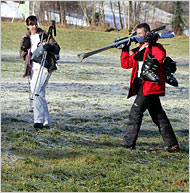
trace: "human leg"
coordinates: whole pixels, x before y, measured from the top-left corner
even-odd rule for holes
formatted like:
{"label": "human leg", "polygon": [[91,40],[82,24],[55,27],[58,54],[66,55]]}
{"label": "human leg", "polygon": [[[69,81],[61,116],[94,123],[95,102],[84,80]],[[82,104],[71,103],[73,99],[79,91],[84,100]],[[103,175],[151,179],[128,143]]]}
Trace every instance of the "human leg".
{"label": "human leg", "polygon": [[129,114],[129,122],[126,128],[126,133],[124,137],[124,145],[126,148],[130,147],[135,148],[136,144],[136,142],[140,128],[142,121],[143,114],[148,107],[148,97],[141,94],[141,92],[138,92],[138,94],[133,104]]}
{"label": "human leg", "polygon": [[47,127],[50,126],[50,116],[48,108],[47,102],[45,98],[45,90],[48,84],[48,82],[51,76],[51,74],[49,73],[46,79],[45,80],[45,81],[42,87],[41,86],[41,91],[40,91],[42,98],[42,102],[44,110],[44,120],[43,125]]}
{"label": "human leg", "polygon": [[148,108],[148,110],[153,121],[158,127],[161,135],[163,139],[165,147],[172,147],[179,144],[177,140],[174,132],[170,122],[165,112],[162,107],[159,96],[155,95],[153,95],[150,99],[150,104]]}
{"label": "human leg", "polygon": [[[34,123],[38,123],[42,124],[42,128],[43,126],[44,121],[45,123],[45,119],[48,120],[48,124],[50,122],[49,113],[47,106],[47,103],[45,99],[45,89],[48,83],[49,77],[50,79],[51,73],[50,75],[45,67],[41,72],[41,74],[39,78],[38,77],[38,73],[39,75],[40,68],[35,68],[33,71],[31,78],[31,89],[32,93],[34,93],[33,97],[34,109]],[[38,78],[38,82],[36,82],[37,80]]]}

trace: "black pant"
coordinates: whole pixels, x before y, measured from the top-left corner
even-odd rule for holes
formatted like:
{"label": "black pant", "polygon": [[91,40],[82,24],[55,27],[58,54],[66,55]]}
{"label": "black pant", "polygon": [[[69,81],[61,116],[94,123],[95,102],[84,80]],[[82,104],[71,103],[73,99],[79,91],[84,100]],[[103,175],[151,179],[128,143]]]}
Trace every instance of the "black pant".
{"label": "black pant", "polygon": [[177,145],[178,143],[175,134],[168,118],[165,112],[162,107],[159,96],[155,94],[147,95],[146,96],[142,95],[141,90],[141,81],[139,84],[139,91],[130,111],[129,118],[129,122],[126,129],[126,134],[124,137],[124,145],[130,147],[135,147],[142,120],[143,114],[147,109],[149,109],[148,110],[153,121],[158,127],[161,135],[164,141],[164,145],[166,146],[170,146]]}

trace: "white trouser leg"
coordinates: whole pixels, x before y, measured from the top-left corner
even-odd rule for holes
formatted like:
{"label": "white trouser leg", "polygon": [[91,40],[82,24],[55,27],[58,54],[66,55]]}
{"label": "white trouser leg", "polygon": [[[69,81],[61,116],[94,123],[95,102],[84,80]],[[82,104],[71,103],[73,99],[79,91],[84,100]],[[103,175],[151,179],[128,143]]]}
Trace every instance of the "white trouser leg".
{"label": "white trouser leg", "polygon": [[[50,125],[50,117],[46,100],[45,99],[45,89],[48,83],[51,73],[48,73],[47,69],[45,68],[41,68],[41,75],[38,77],[38,74],[40,70],[40,64],[38,68],[33,69],[33,73],[31,77],[31,92],[34,93],[33,97],[34,101],[33,100],[34,108],[34,123],[40,123],[48,125]],[[38,79],[38,81],[36,85],[37,77]]]}
{"label": "white trouser leg", "polygon": [[45,97],[45,89],[48,83],[49,79],[51,75],[50,73],[49,73],[43,86],[42,87],[42,93],[44,93],[44,96],[42,101],[44,110],[44,120],[43,124],[47,126],[47,125],[50,126],[50,116],[47,103]]}

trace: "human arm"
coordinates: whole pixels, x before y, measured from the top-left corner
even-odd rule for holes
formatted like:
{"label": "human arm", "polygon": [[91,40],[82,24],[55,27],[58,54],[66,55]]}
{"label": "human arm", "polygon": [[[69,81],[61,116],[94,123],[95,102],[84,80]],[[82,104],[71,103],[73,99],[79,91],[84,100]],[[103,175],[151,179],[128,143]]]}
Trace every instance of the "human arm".
{"label": "human arm", "polygon": [[28,51],[31,45],[30,41],[30,37],[26,35],[22,38],[20,45],[20,57],[24,60],[25,60],[28,53]]}
{"label": "human arm", "polygon": [[44,46],[43,47],[45,51],[47,51],[52,54],[59,54],[60,50],[60,47],[54,38],[52,36],[47,42],[48,36],[47,32],[46,31],[44,34],[43,42],[44,40],[46,42]]}
{"label": "human arm", "polygon": [[157,60],[159,63],[163,63],[164,58],[165,60],[166,55],[166,51],[163,47],[162,45],[157,43],[155,46],[152,46],[152,56],[157,59]]}
{"label": "human arm", "polygon": [[50,52],[54,54],[59,54],[60,50],[60,47],[54,39],[52,39],[54,38],[50,39],[50,41],[43,46],[44,50]]}
{"label": "human arm", "polygon": [[134,57],[135,53],[133,51],[132,55],[129,55],[129,48],[125,48],[125,46],[123,50],[122,48],[121,59],[120,57],[121,63],[121,67],[126,69],[133,68],[135,64],[135,61],[133,57]]}

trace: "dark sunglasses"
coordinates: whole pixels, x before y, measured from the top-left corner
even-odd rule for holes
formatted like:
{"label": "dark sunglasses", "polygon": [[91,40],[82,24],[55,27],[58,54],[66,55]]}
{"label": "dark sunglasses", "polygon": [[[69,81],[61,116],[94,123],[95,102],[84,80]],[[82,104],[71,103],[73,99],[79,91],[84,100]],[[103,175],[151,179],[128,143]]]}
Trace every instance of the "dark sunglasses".
{"label": "dark sunglasses", "polygon": [[35,23],[30,23],[27,25],[31,26],[35,26],[33,25],[37,26],[39,24]]}

